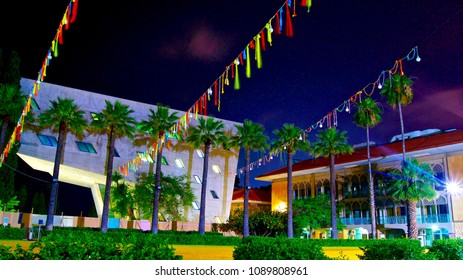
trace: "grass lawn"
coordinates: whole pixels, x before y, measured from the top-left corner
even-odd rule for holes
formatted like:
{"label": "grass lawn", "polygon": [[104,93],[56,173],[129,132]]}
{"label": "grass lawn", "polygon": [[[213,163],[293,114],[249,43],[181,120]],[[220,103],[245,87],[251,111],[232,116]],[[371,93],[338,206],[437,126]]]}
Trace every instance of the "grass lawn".
{"label": "grass lawn", "polygon": [[[177,255],[182,255],[184,260],[233,260],[233,256],[234,246],[225,246],[203,245],[172,245]],[[342,259],[353,260],[358,260],[358,254],[362,254],[362,251],[356,247],[323,247],[325,254],[329,257],[333,258],[338,257],[342,257]],[[8,247],[16,248],[16,244],[20,244],[22,248],[27,249],[33,241],[2,240],[0,239],[0,244]]]}

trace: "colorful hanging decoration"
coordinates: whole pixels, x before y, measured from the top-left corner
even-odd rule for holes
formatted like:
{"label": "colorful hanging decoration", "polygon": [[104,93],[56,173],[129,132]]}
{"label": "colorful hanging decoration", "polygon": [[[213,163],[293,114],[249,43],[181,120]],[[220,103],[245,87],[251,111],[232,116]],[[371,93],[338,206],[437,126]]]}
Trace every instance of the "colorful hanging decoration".
{"label": "colorful hanging decoration", "polygon": [[31,100],[32,96],[38,96],[38,92],[40,89],[40,84],[44,79],[47,73],[47,68],[51,59],[52,59],[52,53],[56,58],[58,55],[58,44],[63,44],[63,28],[64,26],[66,31],[69,27],[69,24],[74,22],[77,16],[77,12],[78,0],[71,0],[67,6],[66,9],[50,47],[39,71],[38,77],[30,91],[28,99],[20,117],[13,132],[0,157],[0,167],[5,160],[14,144],[20,140],[25,118],[25,116],[29,113],[30,109]]}
{"label": "colorful hanging decoration", "polygon": [[[403,60],[409,61],[414,60],[419,63],[421,60],[418,53],[418,47],[416,46],[404,57],[396,61],[391,69],[382,71],[379,77],[373,82],[368,84],[363,88],[351,96],[337,107],[328,113],[316,122],[303,131],[303,137],[299,135],[299,140],[307,141],[305,135],[315,129],[321,129],[325,127],[329,128],[333,126],[337,128],[338,122],[338,112],[342,112],[351,113],[351,104],[356,102],[362,98],[362,95],[371,96],[374,92],[376,88],[381,89],[384,84],[386,79],[388,79],[397,72],[404,74],[403,69]],[[272,158],[287,147],[285,146],[290,146],[297,140],[293,138],[290,142],[286,143],[275,152],[271,152],[263,157],[251,163],[247,166],[237,169],[237,175],[241,175],[248,167],[251,171],[255,166],[259,167],[262,163],[269,162]]]}

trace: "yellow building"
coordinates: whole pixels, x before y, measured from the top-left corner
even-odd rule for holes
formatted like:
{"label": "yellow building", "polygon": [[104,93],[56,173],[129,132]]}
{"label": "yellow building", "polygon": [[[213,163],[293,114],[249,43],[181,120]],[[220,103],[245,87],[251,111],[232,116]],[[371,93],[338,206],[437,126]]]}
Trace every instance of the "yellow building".
{"label": "yellow building", "polygon": [[[437,199],[430,201],[423,200],[417,203],[417,219],[419,230],[419,237],[424,245],[430,244],[435,239],[463,236],[463,196],[461,192],[461,187],[455,192],[450,191],[449,184],[463,182],[463,131],[430,129],[423,131],[416,131],[405,135],[406,151],[407,158],[415,158],[420,162],[429,164],[437,178],[447,185],[436,185],[435,188],[439,195]],[[367,149],[365,145],[356,148],[352,155],[338,155],[335,160],[336,186],[336,200],[346,205],[341,214],[341,220],[346,226],[345,230],[339,231],[339,238],[368,238],[371,232],[368,186],[368,172]],[[387,195],[380,174],[381,170],[400,165],[402,158],[402,142],[400,136],[395,136],[390,143],[370,147],[371,159],[375,175],[376,210],[378,238],[391,238],[405,236],[407,231],[405,202],[395,201]],[[293,164],[293,198],[296,199],[323,194],[330,194],[329,158],[314,158],[301,161]],[[287,196],[286,192],[287,184],[287,167],[258,176],[257,180],[268,181],[272,183],[272,210],[280,210],[286,208]],[[329,238],[329,229],[320,229],[312,236],[316,238]]]}

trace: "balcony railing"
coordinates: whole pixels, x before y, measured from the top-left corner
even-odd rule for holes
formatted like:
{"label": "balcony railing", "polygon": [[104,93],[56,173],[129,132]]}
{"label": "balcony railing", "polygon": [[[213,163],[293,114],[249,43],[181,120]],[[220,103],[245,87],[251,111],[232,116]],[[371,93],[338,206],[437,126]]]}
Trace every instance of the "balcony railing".
{"label": "balcony railing", "polygon": [[[450,223],[450,214],[439,214],[436,215],[417,216],[417,223]],[[377,217],[377,224],[406,224],[407,220],[406,216],[384,216],[382,217]],[[370,217],[357,218],[355,217],[345,217],[340,219],[344,224],[349,225],[366,225],[371,223]]]}

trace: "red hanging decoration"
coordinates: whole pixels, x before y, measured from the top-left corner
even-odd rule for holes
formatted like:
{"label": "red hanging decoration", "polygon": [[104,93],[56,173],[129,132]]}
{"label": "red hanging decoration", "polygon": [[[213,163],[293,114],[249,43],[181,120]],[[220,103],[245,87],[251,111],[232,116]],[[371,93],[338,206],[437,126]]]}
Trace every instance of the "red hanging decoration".
{"label": "red hanging decoration", "polygon": [[58,39],[59,44],[63,44],[64,43],[62,33],[62,22],[60,25],[57,33]]}
{"label": "red hanging decoration", "polygon": [[261,46],[261,50],[265,51],[266,49],[265,37],[264,33],[265,34],[264,30],[261,30],[260,32]]}
{"label": "red hanging decoration", "polygon": [[203,115],[207,116],[207,93],[204,93],[203,100],[204,104],[203,102],[204,106],[203,104],[204,108],[203,111]]}
{"label": "red hanging decoration", "polygon": [[72,3],[74,3],[72,6],[72,15],[70,21],[71,23],[75,22],[77,14],[78,0],[76,0]]}
{"label": "red hanging decoration", "polygon": [[288,2],[286,2],[286,17],[285,34],[289,37],[293,37],[294,34],[293,29],[291,18],[290,8],[289,7]]}
{"label": "red hanging decoration", "polygon": [[217,100],[218,94],[218,86],[217,79],[214,83],[214,105],[218,106],[217,105],[218,99]]}
{"label": "red hanging decoration", "polygon": [[234,78],[235,74],[235,69],[234,64],[236,63],[232,62],[231,65],[231,72],[232,70],[231,74],[231,78]]}

